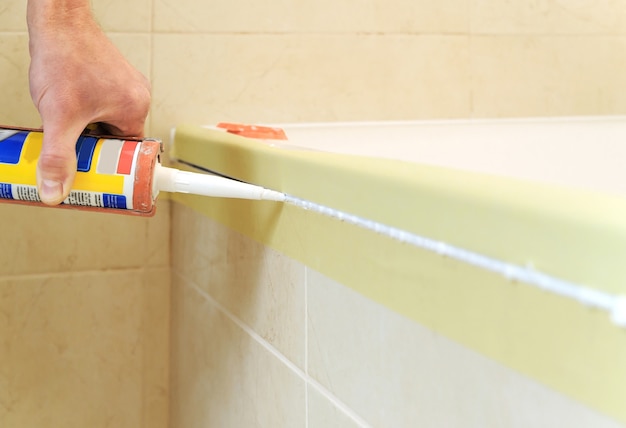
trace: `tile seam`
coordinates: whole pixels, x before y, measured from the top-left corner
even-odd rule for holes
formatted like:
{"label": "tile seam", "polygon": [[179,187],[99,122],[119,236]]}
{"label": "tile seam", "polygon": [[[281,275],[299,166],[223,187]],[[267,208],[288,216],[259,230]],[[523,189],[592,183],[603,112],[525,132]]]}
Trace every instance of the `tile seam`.
{"label": "tile seam", "polygon": [[[412,37],[465,37],[469,36],[486,37],[504,37],[508,38],[519,37],[562,38],[622,38],[626,37],[626,33],[590,33],[570,32],[556,33],[534,32],[509,33],[501,32],[482,32],[478,31],[474,32],[467,31],[451,32],[391,32],[379,31],[329,32],[303,32],[287,31],[283,32],[261,31],[250,32],[242,31],[196,31],[174,30],[154,30],[150,34],[160,35],[195,36],[281,36],[292,37],[296,36],[319,37],[325,36],[336,37],[399,37],[403,36]],[[135,32],[125,31],[112,31],[107,31],[108,34],[149,34],[151,32],[139,31]],[[15,31],[15,33],[25,33],[23,32]]]}
{"label": "tile seam", "polygon": [[[304,365],[305,375],[308,379],[309,375],[308,369],[309,361],[308,363],[309,350],[308,343],[309,345],[308,330],[308,272],[309,268],[306,266],[304,266]],[[305,428],[309,428],[309,386],[308,382],[305,382]]]}
{"label": "tile seam", "polygon": [[105,275],[110,273],[114,274],[123,273],[139,273],[154,270],[169,270],[172,268],[168,266],[155,266],[153,267],[149,266],[147,267],[110,268],[102,269],[92,269],[54,272],[20,273],[0,275],[0,281],[17,280],[42,279],[64,277],[70,275]]}
{"label": "tile seam", "polygon": [[268,342],[236,316],[218,302],[211,296],[196,285],[194,281],[182,274],[178,273],[190,286],[196,292],[243,331],[268,352],[277,359],[293,373],[304,381],[306,386],[311,386],[323,396],[361,428],[371,428],[371,425],[364,420],[353,410],[322,385],[306,373],[276,348]]}

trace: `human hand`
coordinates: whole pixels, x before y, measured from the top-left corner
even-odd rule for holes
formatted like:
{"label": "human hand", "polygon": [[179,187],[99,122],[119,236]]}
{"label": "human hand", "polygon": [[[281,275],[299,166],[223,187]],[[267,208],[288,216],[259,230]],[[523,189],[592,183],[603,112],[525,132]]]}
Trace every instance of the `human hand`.
{"label": "human hand", "polygon": [[96,23],[89,8],[89,0],[28,0],[28,17],[31,61],[29,73],[31,97],[41,116],[44,132],[42,149],[37,168],[37,180],[40,197],[45,204],[57,204],[63,201],[68,195],[76,173],[76,143],[81,132],[91,123],[101,123],[106,131],[112,135],[141,137],[150,104],[150,85],[147,79],[129,64]]}

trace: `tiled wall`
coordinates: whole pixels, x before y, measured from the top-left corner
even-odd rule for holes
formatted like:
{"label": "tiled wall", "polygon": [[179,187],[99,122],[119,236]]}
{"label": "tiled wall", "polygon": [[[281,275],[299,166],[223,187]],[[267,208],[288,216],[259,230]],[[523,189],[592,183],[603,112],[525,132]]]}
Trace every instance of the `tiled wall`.
{"label": "tiled wall", "polygon": [[258,2],[234,0],[156,0],[154,5],[153,74],[156,102],[152,121],[159,134],[180,121],[203,123],[224,120],[263,122],[513,116],[548,115],[613,114],[626,112],[626,1],[574,1],[540,0],[529,2],[490,0],[444,0],[436,2],[417,0]]}
{"label": "tiled wall", "polygon": [[[590,1],[411,0],[259,2],[240,0],[91,0],[98,19],[126,56],[153,82],[153,105],[147,132],[165,140],[171,127],[179,122],[208,123],[223,120],[266,122],[597,114],[626,113],[626,0]],[[469,426],[450,418],[468,417],[476,425],[484,422],[476,409],[463,408],[462,394],[435,403],[456,403],[452,409],[429,408],[415,416],[404,401],[372,402],[362,373],[374,374],[376,389],[400,391],[419,382],[422,371],[405,377],[403,363],[382,351],[428,333],[403,322],[300,265],[220,227],[179,206],[174,206],[172,373],[172,427],[211,426],[303,426],[354,426],[361,419],[377,427],[393,421],[398,427],[415,417]],[[163,204],[159,218],[150,220],[8,206],[0,206],[0,219],[5,223],[0,274],[0,426],[165,427],[166,359],[168,308],[168,206]],[[2,0],[0,20],[0,124],[39,125],[39,120],[28,95],[26,74],[28,61],[24,0]],[[493,426],[528,426],[528,415],[502,411],[488,415]],[[451,394],[431,376],[423,393]],[[464,362],[464,352],[444,343],[441,353]],[[362,312],[350,321],[333,315],[356,306]],[[502,391],[508,392],[509,378],[493,369]],[[344,303],[326,308],[328,291]],[[533,386],[520,387],[509,394],[534,394]],[[585,414],[575,414],[568,426],[585,423]],[[333,333],[358,340],[357,345],[331,337]],[[399,347],[406,359],[419,352]],[[494,391],[479,391],[488,403]],[[197,268],[187,270],[190,259]]]}

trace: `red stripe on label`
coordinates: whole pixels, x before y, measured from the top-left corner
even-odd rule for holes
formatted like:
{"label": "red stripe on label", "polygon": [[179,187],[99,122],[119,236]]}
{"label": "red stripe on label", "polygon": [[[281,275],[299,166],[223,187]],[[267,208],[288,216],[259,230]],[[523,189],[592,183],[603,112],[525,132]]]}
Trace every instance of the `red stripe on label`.
{"label": "red stripe on label", "polygon": [[136,147],[140,143],[137,141],[125,141],[122,147],[118,163],[117,170],[117,174],[122,174],[129,175],[131,171],[133,159]]}

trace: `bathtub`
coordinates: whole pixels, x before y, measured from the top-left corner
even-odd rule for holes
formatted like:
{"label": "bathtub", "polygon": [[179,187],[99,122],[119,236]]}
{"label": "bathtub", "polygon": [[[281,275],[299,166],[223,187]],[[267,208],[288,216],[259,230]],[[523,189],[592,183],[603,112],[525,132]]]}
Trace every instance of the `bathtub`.
{"label": "bathtub", "polygon": [[373,301],[425,327],[622,424],[626,423],[626,138],[626,117],[561,118],[271,125],[284,131],[286,137],[237,135],[215,126],[180,125],[174,130],[171,156],[180,168],[208,171],[287,193],[287,203],[216,200],[177,194],[173,199],[320,272]]}

